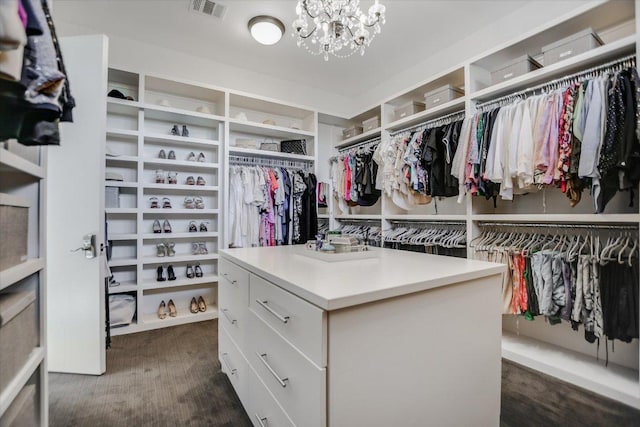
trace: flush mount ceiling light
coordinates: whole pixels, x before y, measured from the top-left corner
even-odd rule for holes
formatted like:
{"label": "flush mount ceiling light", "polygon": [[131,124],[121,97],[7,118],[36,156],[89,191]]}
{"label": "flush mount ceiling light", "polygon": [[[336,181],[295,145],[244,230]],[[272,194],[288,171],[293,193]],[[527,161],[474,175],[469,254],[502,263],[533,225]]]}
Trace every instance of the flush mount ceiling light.
{"label": "flush mount ceiling light", "polygon": [[281,38],[285,31],[285,28],[282,22],[276,18],[265,15],[261,15],[252,18],[248,23],[248,27],[253,38],[258,42],[264,45],[272,45],[278,42]]}
{"label": "flush mount ceiling light", "polygon": [[294,32],[293,36],[297,38],[297,46],[303,46],[314,55],[323,55],[326,62],[331,54],[337,57],[347,57],[359,51],[364,56],[365,47],[369,46],[375,35],[381,33],[381,27],[385,22],[385,7],[377,0],[369,9],[367,14],[361,11],[358,0],[298,0],[296,11],[297,18],[293,23]]}

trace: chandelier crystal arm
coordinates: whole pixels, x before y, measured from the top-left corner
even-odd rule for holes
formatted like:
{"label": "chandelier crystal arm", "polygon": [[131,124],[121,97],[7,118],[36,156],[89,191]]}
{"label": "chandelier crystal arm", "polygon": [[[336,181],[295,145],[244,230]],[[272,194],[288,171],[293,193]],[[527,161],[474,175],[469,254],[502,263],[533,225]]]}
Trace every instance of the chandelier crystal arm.
{"label": "chandelier crystal arm", "polygon": [[318,27],[314,27],[312,31],[306,35],[301,34],[303,33],[298,33],[298,34],[302,39],[306,39],[310,37],[316,32],[317,28]]}

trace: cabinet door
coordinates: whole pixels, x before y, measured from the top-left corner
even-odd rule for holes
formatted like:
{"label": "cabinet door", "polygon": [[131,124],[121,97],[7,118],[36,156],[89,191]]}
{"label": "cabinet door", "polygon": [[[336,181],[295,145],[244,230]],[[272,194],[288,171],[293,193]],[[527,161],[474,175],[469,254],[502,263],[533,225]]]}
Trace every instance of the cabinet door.
{"label": "cabinet door", "polygon": [[[49,371],[99,375],[105,372],[105,306],[104,283],[101,272],[104,263],[99,250],[104,234],[104,151],[106,127],[107,57],[107,40],[105,36],[81,36],[61,39],[62,50],[77,106],[73,111],[74,123],[60,124],[61,146],[48,148],[47,209],[47,306],[48,328],[48,367]],[[84,251],[71,252],[83,245],[83,236],[89,234],[96,235],[97,257],[86,259]]]}

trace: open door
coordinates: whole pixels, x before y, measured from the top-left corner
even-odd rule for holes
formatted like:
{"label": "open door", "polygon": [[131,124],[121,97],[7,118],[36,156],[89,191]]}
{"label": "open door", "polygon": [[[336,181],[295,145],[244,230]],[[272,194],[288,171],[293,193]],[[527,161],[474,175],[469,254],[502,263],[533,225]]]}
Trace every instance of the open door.
{"label": "open door", "polygon": [[[48,370],[58,372],[100,375],[106,371],[105,336],[105,302],[102,246],[104,242],[104,149],[105,145],[108,41],[104,35],[61,38],[61,45],[67,71],[77,106],[73,111],[74,123],[60,123],[61,146],[48,149],[47,208],[47,298]],[[95,256],[90,256],[95,249]]]}

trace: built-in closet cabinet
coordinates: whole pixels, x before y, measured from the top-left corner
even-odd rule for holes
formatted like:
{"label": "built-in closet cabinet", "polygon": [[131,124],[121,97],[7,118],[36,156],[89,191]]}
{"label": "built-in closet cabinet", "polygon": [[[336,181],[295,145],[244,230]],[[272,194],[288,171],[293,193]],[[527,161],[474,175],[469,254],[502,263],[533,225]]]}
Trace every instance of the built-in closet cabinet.
{"label": "built-in closet cabinet", "polygon": [[[636,53],[638,44],[637,24],[638,1],[603,1],[582,5],[567,16],[560,17],[511,41],[460,64],[385,100],[366,111],[381,111],[381,129],[370,134],[362,134],[345,141],[340,136],[342,130],[350,126],[363,115],[346,120],[326,114],[319,115],[320,126],[327,138],[319,142],[334,147],[319,159],[319,165],[325,166],[330,157],[357,147],[379,135],[385,140],[401,130],[451,116],[458,112],[469,118],[476,112],[476,106],[583,71]],[[409,210],[401,209],[386,194],[381,196],[377,209],[350,207],[348,212],[341,212],[332,194],[329,212],[332,227],[353,223],[381,227],[383,236],[399,224],[420,224],[427,228],[431,224],[460,223],[466,226],[468,256],[472,257],[474,252],[469,243],[481,234],[482,226],[492,223],[578,225],[595,224],[606,229],[620,225],[635,228],[640,225],[640,212],[637,201],[630,207],[628,192],[618,193],[602,214],[595,214],[591,196],[585,191],[582,200],[575,208],[570,207],[567,197],[554,187],[514,197],[514,201],[496,200],[467,195],[459,203],[457,197],[435,198],[428,204],[413,207]],[[582,333],[573,331],[567,323],[551,326],[541,316],[532,322],[513,315],[503,315],[502,357],[636,407],[640,409],[639,344],[637,339],[628,344],[616,340],[615,351],[608,354],[609,365],[605,367],[604,340],[598,352],[597,344],[587,344]],[[591,27],[605,43],[601,46],[545,66],[541,47]],[[411,102],[424,101],[424,93],[446,85],[456,88],[458,96],[451,100],[402,117],[397,116],[397,110]],[[491,72],[527,54],[542,64],[541,68],[496,84],[492,83]]]}

